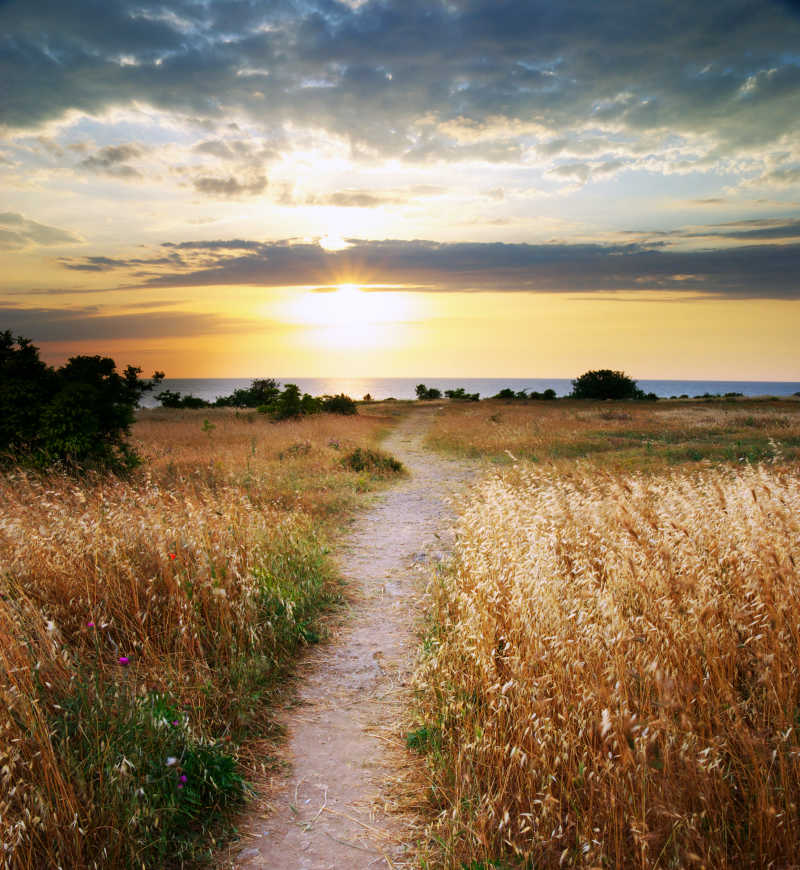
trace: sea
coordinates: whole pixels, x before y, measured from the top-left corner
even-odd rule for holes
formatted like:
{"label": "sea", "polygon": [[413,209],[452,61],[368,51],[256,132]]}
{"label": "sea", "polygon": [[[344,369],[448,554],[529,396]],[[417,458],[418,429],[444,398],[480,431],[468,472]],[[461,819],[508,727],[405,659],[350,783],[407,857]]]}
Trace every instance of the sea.
{"label": "sea", "polygon": [[[315,396],[345,394],[359,400],[368,395],[374,400],[416,398],[415,389],[420,382],[443,391],[462,387],[467,393],[477,393],[483,398],[490,398],[506,387],[515,391],[542,392],[552,388],[559,397],[568,395],[572,388],[571,380],[562,378],[329,378],[285,377],[277,379],[281,385],[292,383],[297,385],[301,391]],[[636,380],[639,388],[663,398],[686,396],[693,397],[709,394],[741,393],[745,396],[789,396],[800,393],[800,382],[776,381],[657,380]],[[158,407],[154,394],[164,389],[192,395],[210,401],[230,394],[236,389],[250,387],[251,378],[204,379],[173,379],[169,378],[153,393],[146,393],[139,404],[144,407]]]}

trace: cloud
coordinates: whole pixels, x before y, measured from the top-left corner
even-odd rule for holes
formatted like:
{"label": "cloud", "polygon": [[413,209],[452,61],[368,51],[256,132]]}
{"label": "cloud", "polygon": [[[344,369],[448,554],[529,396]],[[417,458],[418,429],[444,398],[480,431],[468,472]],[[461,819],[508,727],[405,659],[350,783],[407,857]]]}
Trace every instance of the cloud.
{"label": "cloud", "polygon": [[21,214],[13,212],[0,213],[0,249],[15,250],[24,248],[31,244],[43,246],[78,243],[82,241],[78,236],[65,230],[49,226],[27,219]]}
{"label": "cloud", "polygon": [[[517,162],[530,152],[548,160],[562,153],[600,157],[609,165],[643,146],[652,159],[666,159],[684,139],[693,144],[685,160],[718,162],[799,135],[800,19],[788,2],[727,0],[699,7],[693,0],[631,4],[625,0],[597,4],[594,0],[452,0],[388,0],[357,4],[323,0],[261,4],[215,0],[172,0],[166,5],[136,0],[74,0],[67,5],[38,0],[8,0],[0,5],[0,77],[5,83],[0,119],[11,127],[29,129],[73,110],[97,116],[115,106],[151,106],[220,127],[232,117],[246,118],[270,138],[297,129],[324,131],[371,153],[417,161],[456,159]],[[235,145],[207,138],[197,152],[223,160],[238,160]],[[107,162],[101,152],[87,168],[131,178],[136,170],[125,161]],[[225,177],[208,176],[211,192],[225,197]],[[227,188],[246,196],[248,185],[233,177]],[[772,168],[779,182],[782,166]]]}
{"label": "cloud", "polygon": [[572,163],[557,166],[550,170],[550,174],[560,177],[584,183],[588,180],[591,174],[591,167],[585,163]]}
{"label": "cloud", "polygon": [[94,154],[86,158],[79,163],[80,167],[93,172],[107,174],[118,178],[129,179],[139,178],[143,175],[135,168],[128,165],[128,161],[141,157],[145,151],[139,146],[132,143],[113,146],[107,146],[100,149]]}
{"label": "cloud", "polygon": [[156,304],[150,312],[115,314],[106,314],[94,306],[67,309],[25,308],[0,304],[0,322],[14,334],[31,338],[35,343],[63,341],[176,338],[264,330],[265,324],[261,321],[185,311],[164,311]]}
{"label": "cloud", "polygon": [[726,223],[719,226],[719,228],[699,235],[721,237],[739,240],[774,240],[796,238],[800,238],[800,219],[795,220],[773,219],[753,219]]}
{"label": "cloud", "polygon": [[[613,244],[522,244],[348,239],[349,247],[344,250],[326,250],[317,244],[293,240],[273,242],[211,240],[167,245],[189,253],[204,265],[195,268],[191,262],[141,281],[140,287],[238,286],[324,286],[341,283],[403,285],[430,292],[482,291],[493,292],[568,292],[591,293],[624,290],[665,290],[719,297],[800,299],[800,244],[745,244],[734,247],[682,250],[666,247],[666,242]],[[723,228],[716,235],[747,241],[795,236],[798,228],[793,221],[781,225],[747,228]]]}
{"label": "cloud", "polygon": [[351,208],[374,208],[389,205],[395,205],[407,203],[411,194],[394,191],[376,191],[357,189],[345,189],[324,194],[311,196],[305,200],[303,204],[324,205]]}
{"label": "cloud", "polygon": [[176,251],[163,256],[150,258],[110,258],[106,256],[92,256],[81,258],[72,258],[64,257],[58,259],[63,268],[76,271],[93,272],[107,272],[119,269],[129,269],[141,266],[168,266],[174,268],[178,268],[186,265],[181,255]]}
{"label": "cloud", "polygon": [[206,196],[218,198],[234,198],[248,196],[256,196],[262,194],[266,189],[268,184],[267,177],[259,176],[241,181],[231,175],[226,177],[201,176],[193,179],[192,183],[196,191]]}

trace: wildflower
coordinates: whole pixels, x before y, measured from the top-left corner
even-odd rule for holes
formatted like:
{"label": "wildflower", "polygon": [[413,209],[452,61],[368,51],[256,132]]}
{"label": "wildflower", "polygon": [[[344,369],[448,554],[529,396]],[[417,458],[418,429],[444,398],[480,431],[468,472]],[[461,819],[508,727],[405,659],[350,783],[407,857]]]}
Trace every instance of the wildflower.
{"label": "wildflower", "polygon": [[128,665],[130,660],[129,657],[125,656],[120,656],[118,659],[119,664],[123,666],[127,666]]}
{"label": "wildflower", "polygon": [[176,727],[180,724],[179,721],[180,720],[172,720],[171,724]]}
{"label": "wildflower", "polygon": [[177,758],[173,756],[169,756],[166,760],[166,767],[170,767],[174,766],[177,762]]}
{"label": "wildflower", "polygon": [[94,628],[95,626],[95,622],[90,620],[90,621],[87,622],[87,627],[90,628]]}
{"label": "wildflower", "polygon": [[179,782],[177,786],[178,789],[182,789],[184,788],[184,784],[180,782]]}
{"label": "wildflower", "polygon": [[177,556],[177,554],[173,552],[169,552],[171,553],[168,553],[169,557],[171,560],[175,560]]}
{"label": "wildflower", "polygon": [[185,774],[181,774],[179,778],[179,782],[185,784],[188,780],[188,776]]}

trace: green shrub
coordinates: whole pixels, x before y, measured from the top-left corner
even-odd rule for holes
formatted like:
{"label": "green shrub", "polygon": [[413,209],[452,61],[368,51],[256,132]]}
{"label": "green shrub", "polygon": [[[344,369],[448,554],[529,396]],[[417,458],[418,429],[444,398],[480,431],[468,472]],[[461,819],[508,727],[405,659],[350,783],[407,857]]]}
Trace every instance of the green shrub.
{"label": "green shrub", "polygon": [[415,389],[418,400],[425,400],[440,399],[442,394],[440,390],[436,388],[429,388],[422,384],[418,384]]}
{"label": "green shrub", "polygon": [[188,408],[193,409],[209,407],[212,404],[201,398],[191,394],[183,395],[177,391],[163,390],[154,397],[158,400],[163,407],[170,408]]}
{"label": "green shrub", "polygon": [[357,413],[357,408],[354,400],[350,397],[342,393],[334,396],[324,396],[322,399],[322,410],[328,413],[336,413],[344,415],[352,415]]}
{"label": "green shrub", "polygon": [[614,371],[606,369],[587,371],[572,382],[573,390],[570,398],[599,400],[614,399],[618,400],[644,398],[644,393],[638,389],[636,382],[622,371]]}
{"label": "green shrub", "polygon": [[138,463],[138,457],[126,441],[134,416],[134,410],[143,394],[163,379],[163,373],[155,373],[151,382],[138,379],[141,369],[131,366],[118,374],[113,359],[97,356],[76,356],[57,370],[40,361],[38,349],[27,338],[15,337],[7,331],[0,333],[0,458],[41,468],[60,463],[74,468],[103,467],[118,471],[128,470]]}
{"label": "green shrub", "polygon": [[250,388],[244,389],[236,389],[231,395],[217,398],[214,404],[221,407],[243,407],[258,408],[272,403],[280,393],[279,383],[275,379],[269,378],[252,380]]}
{"label": "green shrub", "polygon": [[380,450],[365,448],[356,448],[340,460],[344,466],[358,472],[366,472],[382,476],[401,473],[403,469],[402,463],[391,455]]}
{"label": "green shrub", "polygon": [[480,393],[467,393],[463,387],[453,389],[445,390],[445,396],[451,400],[460,401],[479,401],[480,397]]}

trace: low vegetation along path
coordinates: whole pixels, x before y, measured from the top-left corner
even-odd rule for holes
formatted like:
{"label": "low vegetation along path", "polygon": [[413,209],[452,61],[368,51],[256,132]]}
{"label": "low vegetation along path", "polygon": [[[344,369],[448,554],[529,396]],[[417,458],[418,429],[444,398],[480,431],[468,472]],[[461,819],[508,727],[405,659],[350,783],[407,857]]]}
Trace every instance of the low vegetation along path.
{"label": "low vegetation along path", "polygon": [[372,506],[357,516],[339,551],[338,562],[353,600],[350,614],[332,640],[316,648],[300,667],[298,697],[282,716],[287,732],[286,756],[288,775],[278,775],[261,799],[254,802],[226,867],[281,868],[292,870],[352,870],[407,867],[413,830],[411,819],[395,809],[402,801],[408,761],[397,735],[397,726],[408,704],[407,682],[418,642],[415,633],[422,575],[435,560],[440,560],[450,545],[452,517],[447,498],[470,478],[471,470],[465,463],[445,458],[425,449],[422,442],[436,409],[422,407],[411,412],[392,433],[383,446],[405,464],[410,476],[380,495]]}

